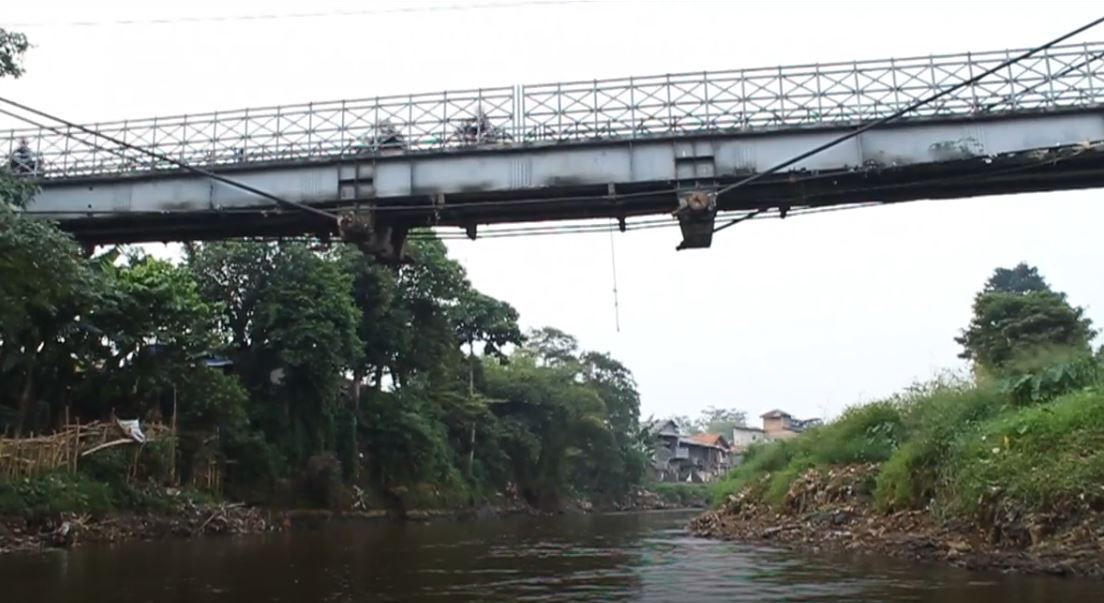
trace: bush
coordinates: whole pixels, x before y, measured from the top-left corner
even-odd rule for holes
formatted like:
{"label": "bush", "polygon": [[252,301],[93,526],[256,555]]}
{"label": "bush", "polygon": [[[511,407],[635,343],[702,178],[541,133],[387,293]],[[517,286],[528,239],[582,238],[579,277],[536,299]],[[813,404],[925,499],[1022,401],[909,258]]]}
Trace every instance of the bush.
{"label": "bush", "polygon": [[300,490],[309,504],[318,508],[337,509],[345,508],[351,504],[351,496],[343,484],[343,473],[341,463],[334,455],[327,453],[310,456],[302,475]]}
{"label": "bush", "polygon": [[1042,511],[1070,504],[1099,504],[1104,498],[1100,484],[1104,482],[1104,393],[1092,389],[1060,397],[1053,402],[1011,412],[988,421],[976,431],[961,433],[950,449],[943,478],[949,486],[942,495],[948,510],[976,517],[987,511],[986,505],[998,498],[1005,504],[1024,512]]}
{"label": "bush", "polygon": [[864,405],[848,407],[838,419],[823,427],[815,429],[794,441],[799,457],[807,457],[811,466],[839,465],[885,461],[900,444],[905,436],[903,421],[898,405],[891,401],[881,401]]}
{"label": "bush", "polygon": [[1025,405],[1052,400],[1061,395],[1100,383],[1101,379],[1101,366],[1098,359],[1081,350],[1043,349],[1025,353],[1019,356],[1010,364],[1001,380],[1001,387],[1016,404]]}
{"label": "bush", "polygon": [[650,488],[665,502],[685,507],[699,506],[708,503],[711,499],[711,489],[708,484],[688,483],[655,483]]}
{"label": "bush", "polygon": [[785,441],[778,442],[754,444],[745,452],[742,463],[736,467],[722,480],[713,486],[713,498],[714,504],[721,505],[731,495],[740,491],[747,486],[760,480],[766,475],[784,469],[792,460],[794,453],[794,447],[791,442]]}
{"label": "bush", "polygon": [[944,461],[950,445],[959,434],[975,430],[980,423],[1010,408],[1010,400],[995,387],[974,387],[962,382],[939,381],[914,389],[896,401],[902,410],[906,442],[895,450],[883,466],[877,480],[874,495],[877,506],[884,511],[923,507],[931,500],[939,486],[938,469]]}
{"label": "bush", "polygon": [[809,468],[883,461],[888,459],[904,438],[906,432],[898,403],[891,401],[882,401],[860,406],[850,407],[836,420],[822,427],[815,428],[793,439],[754,445],[748,450],[742,463],[714,488],[713,502],[720,505],[730,495],[753,483],[767,482],[762,498],[766,502],[776,505],[781,503],[793,480]]}
{"label": "bush", "polygon": [[0,515],[22,515],[30,517],[67,512],[89,513],[95,515],[101,515],[113,509],[111,486],[81,474],[56,473],[37,477],[20,479],[9,483],[0,483]]}

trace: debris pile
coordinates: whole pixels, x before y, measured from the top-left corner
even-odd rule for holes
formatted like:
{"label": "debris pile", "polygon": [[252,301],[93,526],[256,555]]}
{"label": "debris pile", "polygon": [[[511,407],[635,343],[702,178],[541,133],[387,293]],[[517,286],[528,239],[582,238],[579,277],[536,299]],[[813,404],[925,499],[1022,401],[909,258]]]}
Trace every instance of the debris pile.
{"label": "debris pile", "polygon": [[689,526],[693,534],[705,537],[761,543],[810,551],[831,550],[884,555],[924,561],[944,561],[960,567],[991,571],[1104,577],[1104,513],[1086,511],[1074,518],[1039,514],[1014,517],[1003,512],[991,526],[962,521],[939,521],[926,509],[883,513],[874,509],[870,495],[877,465],[850,465],[823,470],[811,469],[794,480],[777,508],[762,501],[770,475],[730,496],[723,506],[694,518]]}
{"label": "debris pile", "polygon": [[173,510],[159,513],[126,513],[100,518],[72,513],[64,513],[33,519],[21,518],[7,518],[0,521],[0,553],[33,550],[50,547],[67,548],[80,544],[162,539],[168,537],[194,537],[204,535],[238,535],[280,531],[285,525],[265,511],[236,504],[198,504],[189,500],[182,500]]}

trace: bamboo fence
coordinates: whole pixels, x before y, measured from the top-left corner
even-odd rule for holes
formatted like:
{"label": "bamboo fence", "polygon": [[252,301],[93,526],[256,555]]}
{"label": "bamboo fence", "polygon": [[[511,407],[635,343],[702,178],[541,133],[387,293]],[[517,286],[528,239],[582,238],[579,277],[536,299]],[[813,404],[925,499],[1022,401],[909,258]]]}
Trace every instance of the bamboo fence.
{"label": "bamboo fence", "polygon": [[[75,472],[82,457],[107,449],[125,445],[139,445],[136,454],[141,448],[141,443],[132,438],[117,421],[100,421],[86,424],[75,423],[67,425],[53,434],[20,438],[0,437],[0,480],[12,480],[64,469]],[[173,437],[172,428],[158,424],[144,424],[142,430],[148,442]]]}

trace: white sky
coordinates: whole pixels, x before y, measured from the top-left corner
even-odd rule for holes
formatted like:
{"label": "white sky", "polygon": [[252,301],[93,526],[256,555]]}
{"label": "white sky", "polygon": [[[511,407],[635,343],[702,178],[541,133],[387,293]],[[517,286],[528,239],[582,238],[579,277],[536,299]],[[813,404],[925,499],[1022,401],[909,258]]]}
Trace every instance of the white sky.
{"label": "white sky", "polygon": [[[777,406],[800,416],[834,415],[847,405],[884,396],[938,371],[962,367],[953,338],[969,319],[972,296],[995,267],[1027,260],[1104,326],[1104,284],[1098,235],[1104,214],[1098,191],[920,203],[741,225],[719,234],[711,250],[675,252],[678,230],[641,231],[615,237],[622,332],[614,328],[609,236],[583,235],[449,243],[478,288],[516,305],[526,326],[552,325],[574,334],[586,348],[611,352],[633,370],[641,387],[644,415],[692,414],[709,405],[739,407],[753,416]],[[676,72],[1025,47],[1040,43],[1098,16],[1099,2],[646,2],[596,2],[399,13],[395,2],[192,1],[187,3],[38,1],[5,3],[0,25],[25,32],[33,39],[25,79],[0,82],[2,94],[79,122],[434,90]],[[375,14],[249,21],[85,26],[60,25],[65,22],[315,12],[367,9]],[[406,2],[405,7],[476,4],[477,0]],[[1104,27],[1081,38],[1104,40]]]}

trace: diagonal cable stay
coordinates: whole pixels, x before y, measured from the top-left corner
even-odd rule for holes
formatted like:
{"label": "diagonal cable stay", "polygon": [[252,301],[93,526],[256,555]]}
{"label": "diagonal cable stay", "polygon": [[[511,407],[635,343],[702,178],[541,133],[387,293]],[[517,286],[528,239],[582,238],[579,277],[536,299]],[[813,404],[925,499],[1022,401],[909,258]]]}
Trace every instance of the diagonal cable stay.
{"label": "diagonal cable stay", "polygon": [[[887,116],[859,127],[849,132],[761,171],[726,186],[713,193],[713,198],[717,199],[722,195],[778,172],[873,129],[878,128],[898,119],[920,108],[966,87],[974,85],[985,78],[1093,28],[1104,22],[1104,17],[1100,17],[1047,42],[1026,51],[955,85],[917,101]],[[742,220],[736,219],[714,228],[713,233],[719,232],[736,224]]]}

